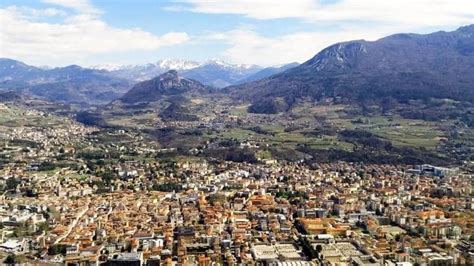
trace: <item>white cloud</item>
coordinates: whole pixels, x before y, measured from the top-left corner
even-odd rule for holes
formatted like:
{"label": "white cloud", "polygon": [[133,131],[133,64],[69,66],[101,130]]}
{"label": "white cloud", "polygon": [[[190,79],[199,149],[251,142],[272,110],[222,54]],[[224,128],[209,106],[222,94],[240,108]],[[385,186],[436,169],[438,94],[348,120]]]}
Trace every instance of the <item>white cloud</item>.
{"label": "white cloud", "polygon": [[38,19],[42,17],[48,17],[65,16],[68,14],[64,11],[59,9],[52,8],[38,9],[36,9],[24,6],[10,6],[6,8],[7,11],[17,15],[18,16],[24,19],[30,19],[28,20]]}
{"label": "white cloud", "polygon": [[[47,0],[49,2],[61,3],[75,9],[79,13],[66,15],[63,10],[57,12],[52,9],[37,10],[29,8],[28,9],[12,6],[0,10],[0,19],[2,26],[0,30],[1,35],[0,56],[18,59],[40,64],[75,63],[92,58],[96,55],[122,52],[143,51],[155,51],[165,46],[180,44],[189,41],[189,36],[183,32],[170,32],[160,36],[138,29],[128,29],[112,27],[101,20],[97,13],[92,13],[90,8],[85,1]],[[46,22],[40,17],[49,16],[58,16],[62,15],[65,17],[58,17],[60,22]]]}
{"label": "white cloud", "polygon": [[77,12],[91,14],[99,14],[102,12],[96,8],[87,0],[42,0],[43,3],[51,4],[64,7],[73,9],[77,11]]}
{"label": "white cloud", "polygon": [[417,26],[435,26],[456,25],[474,22],[474,1],[470,0],[355,0],[337,0],[332,3],[325,4],[321,1],[315,0],[235,0],[176,0],[174,5],[181,3],[181,8],[176,10],[186,10],[199,13],[218,14],[237,14],[256,19],[299,18],[307,21],[322,22],[361,21]]}
{"label": "white cloud", "polygon": [[389,1],[367,0],[344,0],[335,4],[326,6],[316,9],[308,19],[315,21],[332,21],[351,20],[355,21],[359,20],[386,23],[394,25],[409,25],[413,27],[438,26],[456,25],[468,23],[472,23],[474,19],[474,2],[470,0],[405,0]]}
{"label": "white cloud", "polygon": [[269,0],[231,0],[233,1],[225,0],[179,0],[174,2],[189,4],[187,8],[183,4],[182,9],[186,9],[193,12],[215,14],[238,14],[257,19],[269,19],[295,17],[303,17],[309,15],[308,12],[316,8],[316,4],[311,0],[293,0],[289,1]]}

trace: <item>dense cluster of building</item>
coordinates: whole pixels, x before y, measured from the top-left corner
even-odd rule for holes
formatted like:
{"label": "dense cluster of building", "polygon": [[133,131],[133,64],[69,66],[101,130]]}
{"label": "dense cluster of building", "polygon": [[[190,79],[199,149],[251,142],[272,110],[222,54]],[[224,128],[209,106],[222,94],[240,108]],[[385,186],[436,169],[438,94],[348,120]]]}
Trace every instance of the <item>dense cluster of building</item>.
{"label": "dense cluster of building", "polygon": [[[415,172],[407,166],[350,164],[342,162],[309,166],[295,163],[251,164],[225,162],[212,164],[202,161],[183,161],[172,166],[135,162],[124,162],[114,170],[123,174],[101,191],[91,181],[96,177],[74,178],[74,171],[61,170],[57,174],[66,178],[36,177],[18,185],[17,191],[22,191],[27,184],[36,183],[36,197],[5,193],[1,198],[2,244],[0,250],[22,254],[35,254],[38,261],[72,264],[89,263],[116,265],[171,265],[175,264],[208,265],[214,262],[236,264],[257,262],[269,265],[448,265],[474,263],[471,237],[474,227],[471,176],[460,171],[451,170],[442,175],[425,172]],[[157,179],[171,185],[169,191],[155,191],[148,182],[152,168]],[[20,226],[25,232],[17,232]]]}

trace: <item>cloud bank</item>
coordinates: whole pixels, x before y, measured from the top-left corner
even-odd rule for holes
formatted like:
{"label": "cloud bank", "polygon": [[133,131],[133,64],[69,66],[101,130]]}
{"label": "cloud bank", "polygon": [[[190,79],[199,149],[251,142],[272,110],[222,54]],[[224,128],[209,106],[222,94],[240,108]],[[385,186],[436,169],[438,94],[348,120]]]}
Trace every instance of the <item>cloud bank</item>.
{"label": "cloud bank", "polygon": [[[35,9],[27,7],[10,6],[0,10],[1,32],[0,57],[6,57],[35,62],[44,62],[46,58],[53,62],[77,62],[84,58],[99,54],[108,53],[142,51],[152,51],[167,46],[182,44],[189,40],[188,34],[184,32],[170,32],[160,36],[138,29],[128,29],[113,27],[102,21],[100,17],[101,11],[95,8],[87,0],[43,0],[49,4],[53,4],[61,8],[65,8],[70,10],[53,8],[41,9]],[[59,22],[51,22],[46,19],[55,19]]]}
{"label": "cloud bank", "polygon": [[408,24],[415,26],[432,26],[465,24],[474,22],[474,2],[470,0],[398,0],[394,1],[382,0],[295,0],[287,1],[275,0],[176,0],[174,6],[175,10],[185,10],[198,13],[219,14],[236,14],[245,16],[250,18],[262,20],[288,18],[297,18],[313,22],[350,22],[355,23],[363,21],[386,24],[390,23],[399,25]]}

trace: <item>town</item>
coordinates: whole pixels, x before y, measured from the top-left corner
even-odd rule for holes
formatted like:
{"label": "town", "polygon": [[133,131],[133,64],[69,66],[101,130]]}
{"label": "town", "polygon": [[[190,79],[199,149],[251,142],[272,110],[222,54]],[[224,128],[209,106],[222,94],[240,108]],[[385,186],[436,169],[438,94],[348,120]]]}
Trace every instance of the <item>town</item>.
{"label": "town", "polygon": [[355,1],[351,0],[183,0],[141,1],[67,0],[1,0],[0,13],[0,265],[93,266],[208,266],[233,265],[270,266],[474,266],[474,0]]}
{"label": "town", "polygon": [[[68,130],[61,126],[42,131],[32,125],[21,130],[3,130],[6,140],[2,149],[2,158],[8,158],[1,171],[3,192],[0,204],[2,236],[0,248],[5,263],[22,262],[42,264],[91,265],[211,265],[219,264],[304,265],[458,265],[474,264],[472,237],[474,228],[471,174],[460,168],[447,168],[428,165],[399,165],[340,162],[324,163],[289,162],[274,160],[264,160],[254,163],[183,158],[179,160],[159,160],[161,150],[151,145],[143,145],[140,137],[129,135],[133,143],[103,147],[98,130],[66,119]],[[99,146],[108,152],[106,157],[98,152],[75,150],[84,145]],[[26,149],[16,139],[27,139],[38,144]],[[45,119],[55,119],[33,111],[28,116]],[[119,130],[108,135],[129,134]],[[67,158],[70,164],[56,163]],[[110,156],[120,158],[109,161]]]}

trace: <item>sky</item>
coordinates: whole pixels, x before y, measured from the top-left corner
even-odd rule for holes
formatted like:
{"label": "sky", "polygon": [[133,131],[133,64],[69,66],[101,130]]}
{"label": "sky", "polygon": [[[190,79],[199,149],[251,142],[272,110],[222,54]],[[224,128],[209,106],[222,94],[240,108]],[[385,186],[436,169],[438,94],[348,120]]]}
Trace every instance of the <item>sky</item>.
{"label": "sky", "polygon": [[469,0],[0,0],[0,57],[16,59],[32,65],[45,66],[61,66],[76,64],[85,66],[106,64],[119,65],[152,63],[162,59],[181,59],[199,61],[218,59],[237,64],[255,64],[263,66],[271,66],[294,62],[304,62],[329,45],[339,42],[357,39],[374,40],[391,34],[403,32],[426,33],[442,30],[449,31],[474,22],[474,0]]}

